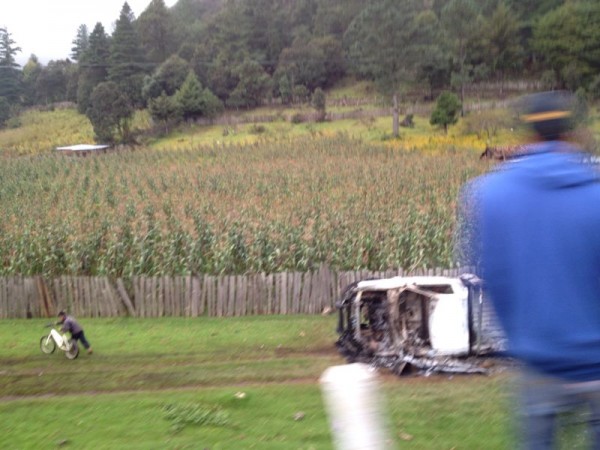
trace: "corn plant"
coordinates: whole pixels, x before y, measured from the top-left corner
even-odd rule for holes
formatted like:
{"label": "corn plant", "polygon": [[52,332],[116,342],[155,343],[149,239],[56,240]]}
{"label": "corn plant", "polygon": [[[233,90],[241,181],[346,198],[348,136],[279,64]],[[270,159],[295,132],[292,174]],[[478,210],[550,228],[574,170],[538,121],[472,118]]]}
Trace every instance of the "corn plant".
{"label": "corn plant", "polygon": [[461,150],[441,139],[420,142],[416,151],[414,143],[368,143],[344,133],[330,137],[302,137],[294,139],[265,139],[259,143],[186,146],[171,149],[145,148],[82,158],[61,156],[54,153],[5,159],[0,167],[0,196],[3,202],[0,225],[0,275],[16,274],[129,276],[138,274],[157,275],[170,274],[271,272],[289,270],[311,270],[325,263],[341,269],[373,269],[451,266],[455,200],[462,183],[489,168],[478,160],[477,151]]}

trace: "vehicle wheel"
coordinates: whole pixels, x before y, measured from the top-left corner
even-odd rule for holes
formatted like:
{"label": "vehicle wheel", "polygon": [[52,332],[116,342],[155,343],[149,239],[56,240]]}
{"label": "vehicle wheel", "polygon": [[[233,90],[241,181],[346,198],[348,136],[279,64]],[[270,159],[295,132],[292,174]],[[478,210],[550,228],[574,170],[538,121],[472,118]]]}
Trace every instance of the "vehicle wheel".
{"label": "vehicle wheel", "polygon": [[40,340],[40,348],[42,352],[46,354],[50,354],[54,352],[56,348],[56,344],[53,338],[46,335],[47,336],[43,336]]}
{"label": "vehicle wheel", "polygon": [[71,341],[71,346],[70,350],[65,352],[65,355],[67,358],[72,360],[78,357],[79,351],[78,345],[77,345],[76,341]]}

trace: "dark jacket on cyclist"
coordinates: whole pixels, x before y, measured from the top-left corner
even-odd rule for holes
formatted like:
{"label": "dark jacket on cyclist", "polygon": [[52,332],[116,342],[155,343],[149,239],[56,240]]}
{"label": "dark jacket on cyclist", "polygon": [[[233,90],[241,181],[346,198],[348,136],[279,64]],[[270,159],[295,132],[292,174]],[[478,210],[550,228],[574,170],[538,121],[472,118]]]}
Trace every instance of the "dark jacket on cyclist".
{"label": "dark jacket on cyclist", "polygon": [[72,317],[68,315],[66,315],[64,321],[60,322],[61,326],[62,324],[61,330],[63,333],[66,332],[70,332],[72,336],[73,335],[76,335],[83,331],[83,329],[79,323]]}
{"label": "dark jacket on cyclist", "polygon": [[91,347],[85,336],[82,326],[71,316],[67,315],[64,311],[60,311],[58,315],[59,319],[58,325],[59,323],[61,326],[61,330],[63,333],[70,332],[71,336],[75,341],[79,340],[88,351],[88,353],[92,353]]}

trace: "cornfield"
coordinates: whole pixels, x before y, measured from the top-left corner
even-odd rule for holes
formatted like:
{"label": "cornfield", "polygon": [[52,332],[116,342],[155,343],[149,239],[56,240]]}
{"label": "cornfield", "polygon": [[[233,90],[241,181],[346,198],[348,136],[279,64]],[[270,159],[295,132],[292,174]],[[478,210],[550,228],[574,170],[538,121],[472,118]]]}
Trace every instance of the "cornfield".
{"label": "cornfield", "polygon": [[468,179],[486,170],[474,152],[446,146],[417,151],[364,142],[344,134],[333,137],[307,137],[291,140],[266,140],[248,144],[191,146],[169,150],[151,148],[79,158],[48,153],[4,159],[0,169],[0,275],[83,275],[124,277],[136,275],[237,274],[251,272],[308,271],[325,264],[342,270],[437,267],[453,267],[452,242],[456,199],[460,186]]}

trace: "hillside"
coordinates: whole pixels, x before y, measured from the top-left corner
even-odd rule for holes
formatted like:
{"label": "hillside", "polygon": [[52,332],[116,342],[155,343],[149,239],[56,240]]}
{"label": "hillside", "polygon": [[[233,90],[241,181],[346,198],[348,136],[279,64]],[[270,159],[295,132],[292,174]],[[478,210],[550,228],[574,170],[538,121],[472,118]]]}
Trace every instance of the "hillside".
{"label": "hillside", "polygon": [[[0,127],[11,127],[18,123],[20,112],[32,106],[47,106],[64,101],[71,102],[90,119],[97,142],[130,143],[135,137],[131,132],[131,118],[135,110],[147,109],[154,120],[166,129],[182,121],[212,121],[226,111],[244,111],[265,107],[295,108],[311,103],[350,77],[371,86],[381,109],[396,104],[408,113],[415,102],[434,101],[443,91],[453,91],[464,105],[474,100],[509,99],[518,92],[546,89],[567,89],[593,102],[600,97],[599,54],[600,3],[590,0],[566,1],[560,0],[529,2],[527,7],[514,0],[476,2],[451,0],[422,1],[418,0],[365,2],[358,0],[249,0],[245,1],[181,0],[170,9],[160,0],[152,1],[137,18],[125,2],[110,33],[99,22],[91,31],[84,24],[77,29],[70,57],[42,65],[33,54],[22,69],[13,60],[20,50],[9,30],[0,27],[0,38],[7,43],[0,52]],[[330,107],[335,106],[334,97],[330,96]],[[565,54],[563,44],[572,50]],[[396,125],[391,133],[397,138]],[[338,106],[347,100],[341,97]]]}

